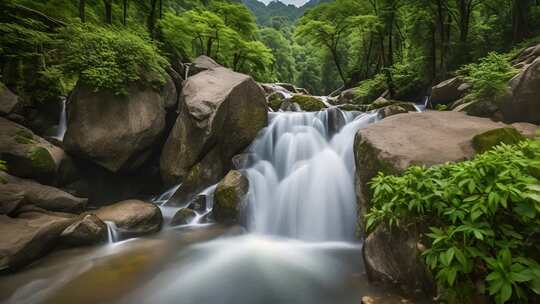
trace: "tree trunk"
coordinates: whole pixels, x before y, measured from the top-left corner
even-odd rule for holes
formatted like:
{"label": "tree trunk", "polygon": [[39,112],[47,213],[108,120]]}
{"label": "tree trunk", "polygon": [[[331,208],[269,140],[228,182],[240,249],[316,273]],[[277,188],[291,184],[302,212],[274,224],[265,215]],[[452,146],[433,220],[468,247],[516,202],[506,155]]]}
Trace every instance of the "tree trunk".
{"label": "tree trunk", "polygon": [[337,69],[341,79],[342,80],[344,85],[348,84],[347,83],[346,78],[342,69],[337,51],[337,49],[336,48],[332,48],[331,51],[332,56]]}
{"label": "tree trunk", "polygon": [[104,4],[105,12],[105,22],[109,24],[112,24],[112,0],[103,0]]}
{"label": "tree trunk", "polygon": [[130,0],[123,0],[123,25],[125,26],[127,22],[128,6],[128,1]]}
{"label": "tree trunk", "polygon": [[528,16],[528,12],[531,4],[531,0],[513,0],[512,17],[513,40],[514,44],[520,42],[530,37],[530,33]]}
{"label": "tree trunk", "polygon": [[85,15],[85,0],[80,0],[79,3],[79,17],[82,23],[85,23],[86,20]]}
{"label": "tree trunk", "polygon": [[154,37],[154,32],[156,16],[156,11],[157,1],[159,0],[151,0],[150,5],[150,11],[147,23],[149,33],[152,38]]}

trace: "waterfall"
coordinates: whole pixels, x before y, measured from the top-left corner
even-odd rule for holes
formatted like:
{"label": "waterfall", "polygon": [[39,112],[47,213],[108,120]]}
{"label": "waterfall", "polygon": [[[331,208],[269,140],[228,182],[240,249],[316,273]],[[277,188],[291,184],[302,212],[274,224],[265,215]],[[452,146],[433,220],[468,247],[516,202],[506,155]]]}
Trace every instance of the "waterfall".
{"label": "waterfall", "polygon": [[345,124],[337,134],[333,135],[331,124],[336,122],[330,119],[329,111],[289,113],[270,113],[270,124],[255,141],[249,150],[255,160],[245,171],[249,182],[247,227],[251,232],[281,236],[310,241],[350,241],[354,239],[356,216],[356,201],[354,187],[354,173],[353,142],[356,131],[378,120],[378,113],[365,113],[359,114],[345,113],[335,109]]}
{"label": "waterfall", "polygon": [[61,141],[63,140],[67,128],[67,124],[66,103],[66,99],[64,98],[63,97],[62,102],[61,111],[56,133],[53,137]]}
{"label": "waterfall", "polygon": [[120,240],[120,238],[119,234],[117,230],[117,227],[115,223],[111,221],[104,221],[107,226],[108,239],[108,243],[111,244],[116,242]]}

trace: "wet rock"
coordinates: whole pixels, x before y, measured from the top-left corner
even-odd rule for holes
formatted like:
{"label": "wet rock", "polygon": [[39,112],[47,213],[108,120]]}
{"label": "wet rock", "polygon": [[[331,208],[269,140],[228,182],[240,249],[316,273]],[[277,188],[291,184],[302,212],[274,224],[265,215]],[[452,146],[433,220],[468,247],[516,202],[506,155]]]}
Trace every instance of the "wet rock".
{"label": "wet rock", "polygon": [[282,102],[282,103],[279,110],[287,112],[298,112],[302,111],[302,110],[299,104],[296,103],[289,100],[286,100]]}
{"label": "wet rock", "polygon": [[90,160],[113,172],[123,169],[133,169],[138,166],[150,156],[152,146],[156,143],[165,127],[165,109],[159,93],[150,88],[132,84],[128,89],[127,95],[119,95],[106,91],[96,91],[79,84],[70,96],[68,103],[68,122],[64,142],[66,150],[73,155]]}
{"label": "wet rock", "polygon": [[63,214],[48,213],[37,210],[30,210],[19,213],[17,219],[0,214],[0,256],[0,271],[5,270],[15,270],[30,263],[36,259],[48,253],[56,244],[63,230],[76,220]]}
{"label": "wet rock", "polygon": [[269,107],[274,111],[278,111],[285,100],[286,99],[283,93],[281,92],[274,92],[267,96],[267,102]]}
{"label": "wet rock", "polygon": [[367,110],[370,111],[384,108],[385,107],[393,105],[394,106],[398,106],[409,112],[415,112],[417,111],[414,103],[401,101],[391,100],[381,97],[379,97],[373,102],[368,106]]}
{"label": "wet rock", "polygon": [[264,91],[267,96],[274,93],[278,92],[283,94],[284,93],[292,93],[283,87],[273,83],[261,83],[259,84]]}
{"label": "wet rock", "polygon": [[267,109],[264,93],[256,82],[249,76],[237,73],[225,68],[218,68],[202,72],[188,79],[185,83],[181,98],[183,104],[180,113],[163,149],[160,162],[161,173],[165,182],[170,185],[176,184],[182,179],[182,184],[175,197],[181,201],[189,200],[195,194],[222,178],[231,167],[231,158],[250,144],[260,130],[267,125]]}
{"label": "wet rock", "polygon": [[329,135],[332,136],[337,133],[345,126],[346,122],[344,115],[342,111],[335,107],[332,107],[327,110],[328,132]]}
{"label": "wet rock", "polygon": [[294,85],[287,83],[276,83],[275,85],[283,88],[288,91],[292,93],[300,93]]}
{"label": "wet rock", "polygon": [[326,108],[326,106],[322,100],[314,96],[297,94],[292,97],[290,101],[294,103],[298,104],[303,111],[319,111],[325,108]]}
{"label": "wet rock", "polygon": [[206,211],[207,207],[207,195],[202,194],[195,196],[195,198],[190,203],[187,208],[201,213]]}
{"label": "wet rock", "polygon": [[474,136],[473,139],[473,145],[475,149],[478,153],[483,153],[502,143],[510,145],[516,144],[526,139],[519,131],[513,128],[509,127],[500,128],[491,130]]}
{"label": "wet rock", "polygon": [[16,186],[5,184],[0,183],[0,214],[5,215],[9,215],[13,213],[17,209],[24,204],[24,192]]}
{"label": "wet rock", "polygon": [[234,169],[240,169],[247,168],[249,164],[253,164],[256,160],[257,156],[253,153],[240,153],[242,154],[235,155],[232,159]]}
{"label": "wet rock", "polygon": [[[0,184],[0,198],[4,197],[5,198],[10,197],[14,198],[22,196],[22,199],[18,202],[17,206],[28,205],[32,205],[50,211],[76,213],[82,212],[86,206],[87,200],[88,199],[76,197],[62,190],[49,186],[40,184],[31,180],[22,179],[2,174],[0,177],[7,182],[4,184]],[[0,200],[1,206],[9,206],[4,201]],[[8,212],[4,214],[10,214]]]}
{"label": "wet rock", "polygon": [[341,104],[354,103],[354,102],[357,97],[357,88],[350,88],[352,89],[343,90],[345,91],[341,92],[337,100],[337,104]]}
{"label": "wet rock", "polygon": [[58,170],[66,155],[63,150],[51,144],[28,129],[20,125],[0,117],[0,159],[7,161],[8,172],[13,175],[36,179],[51,184],[55,182]]}
{"label": "wet rock", "polygon": [[195,211],[191,209],[185,208],[181,208],[173,217],[170,224],[173,226],[180,225],[185,225],[190,223],[197,215]]}
{"label": "wet rock", "polygon": [[214,196],[214,200],[213,215],[218,222],[239,222],[241,218],[244,207],[244,200],[249,188],[249,183],[247,178],[240,172],[232,169],[217,186]]}
{"label": "wet rock", "polygon": [[451,102],[455,101],[463,97],[466,92],[470,87],[469,85],[465,83],[460,77],[455,77],[444,81],[432,87],[431,100],[432,104],[447,104]]}
{"label": "wet rock", "polygon": [[71,245],[89,245],[107,241],[108,232],[106,224],[102,221],[94,214],[87,214],[82,216],[82,219],[77,220],[77,221],[66,228],[61,234],[61,238],[63,243]]}
{"label": "wet rock", "polygon": [[160,230],[163,221],[161,211],[156,205],[142,201],[136,200],[126,200],[99,209],[94,212],[102,221],[109,221],[114,222],[118,229],[118,230],[123,237],[132,237],[156,232]]}

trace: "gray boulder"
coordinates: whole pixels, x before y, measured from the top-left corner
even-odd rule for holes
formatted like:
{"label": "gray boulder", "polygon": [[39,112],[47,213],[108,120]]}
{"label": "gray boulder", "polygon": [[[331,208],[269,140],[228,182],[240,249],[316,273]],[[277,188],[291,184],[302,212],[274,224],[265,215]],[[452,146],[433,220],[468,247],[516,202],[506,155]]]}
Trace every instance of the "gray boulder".
{"label": "gray boulder", "polygon": [[126,200],[99,209],[94,212],[100,220],[113,222],[117,228],[122,237],[132,237],[156,232],[160,230],[163,221],[161,211],[156,205],[142,201],[136,200]]}
{"label": "gray boulder", "polygon": [[65,149],[71,154],[90,160],[113,172],[123,169],[132,169],[138,166],[148,158],[152,146],[159,138],[165,127],[165,109],[159,93],[150,88],[143,87],[133,83],[128,90],[127,95],[116,95],[110,92],[102,91],[97,92],[80,84],[70,96],[68,103],[68,125],[64,140]]}
{"label": "gray boulder", "polygon": [[175,214],[172,219],[170,224],[173,226],[189,224],[197,215],[195,211],[191,209],[185,208],[180,208]]}
{"label": "gray boulder", "polygon": [[48,183],[54,183],[61,164],[65,157],[65,153],[62,149],[51,144],[28,129],[20,125],[0,117],[0,159],[7,161],[8,172],[13,175],[36,179]]}
{"label": "gray boulder", "polygon": [[182,181],[182,185],[173,199],[185,202],[202,189],[220,180],[230,168],[232,157],[240,152],[251,143],[261,129],[267,125],[267,109],[264,93],[257,83],[249,76],[237,73],[225,68],[218,68],[200,73],[186,80],[181,96],[182,105],[180,113],[163,149],[160,162],[161,175],[166,183],[172,185]]}

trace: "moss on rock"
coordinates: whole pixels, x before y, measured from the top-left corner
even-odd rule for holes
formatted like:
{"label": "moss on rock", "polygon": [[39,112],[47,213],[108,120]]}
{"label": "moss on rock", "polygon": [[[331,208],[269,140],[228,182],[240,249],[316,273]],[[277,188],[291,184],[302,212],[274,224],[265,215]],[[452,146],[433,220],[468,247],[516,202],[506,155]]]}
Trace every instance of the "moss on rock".
{"label": "moss on rock", "polygon": [[505,127],[491,130],[477,135],[473,137],[473,145],[475,149],[478,153],[483,153],[498,145],[502,143],[509,144],[516,144],[527,139],[515,129],[510,127]]}
{"label": "moss on rock", "polygon": [[53,158],[47,149],[39,146],[32,149],[29,153],[29,157],[32,163],[32,167],[39,171],[45,174],[50,172],[54,172],[56,169],[56,164]]}
{"label": "moss on rock", "polygon": [[301,109],[305,111],[319,111],[325,108],[326,107],[325,105],[320,99],[313,96],[308,95],[304,95],[298,94],[299,95],[295,95],[291,98],[291,102],[300,105]]}
{"label": "moss on rock", "polygon": [[277,111],[279,110],[284,100],[284,99],[283,95],[279,92],[274,92],[267,97],[267,101],[268,105],[272,110]]}
{"label": "moss on rock", "polygon": [[246,177],[240,172],[232,169],[217,186],[214,197],[215,201],[213,212],[214,216],[218,222],[238,222],[240,215],[244,198],[248,191],[249,183]]}

